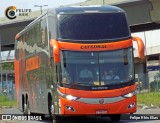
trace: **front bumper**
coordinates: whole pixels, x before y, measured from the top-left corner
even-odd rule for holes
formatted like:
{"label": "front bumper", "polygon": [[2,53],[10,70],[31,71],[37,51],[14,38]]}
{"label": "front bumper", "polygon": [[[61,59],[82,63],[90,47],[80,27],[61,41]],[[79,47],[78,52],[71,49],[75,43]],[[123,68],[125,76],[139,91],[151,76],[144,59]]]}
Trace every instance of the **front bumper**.
{"label": "front bumper", "polygon": [[68,100],[62,97],[60,99],[60,104],[61,104],[60,106],[61,114],[68,115],[87,115],[104,114],[118,114],[135,113],[136,111],[136,95],[132,96],[134,97],[128,98],[124,98],[123,100],[116,102],[111,103],[97,104],[86,103],[75,101]]}

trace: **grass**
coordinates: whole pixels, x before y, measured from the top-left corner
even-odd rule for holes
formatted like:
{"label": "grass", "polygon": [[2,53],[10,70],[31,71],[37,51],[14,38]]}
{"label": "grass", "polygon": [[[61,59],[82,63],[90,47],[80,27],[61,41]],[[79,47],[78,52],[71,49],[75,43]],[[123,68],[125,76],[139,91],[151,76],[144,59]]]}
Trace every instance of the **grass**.
{"label": "grass", "polygon": [[138,94],[137,99],[138,104],[144,104],[148,106],[150,106],[152,103],[155,107],[156,106],[160,107],[160,92],[154,92],[152,93],[146,93]]}
{"label": "grass", "polygon": [[11,107],[16,106],[16,101],[15,100],[13,101],[8,99],[8,97],[4,95],[0,95],[0,107],[5,106]]}

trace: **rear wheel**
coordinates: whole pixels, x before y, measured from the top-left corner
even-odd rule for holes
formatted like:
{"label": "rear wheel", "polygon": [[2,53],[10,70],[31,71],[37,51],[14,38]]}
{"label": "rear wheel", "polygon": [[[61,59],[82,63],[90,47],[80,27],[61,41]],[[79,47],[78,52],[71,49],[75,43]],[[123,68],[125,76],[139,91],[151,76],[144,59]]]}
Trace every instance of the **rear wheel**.
{"label": "rear wheel", "polygon": [[113,114],[115,115],[111,115],[110,117],[112,121],[120,121],[121,115],[119,114]]}
{"label": "rear wheel", "polygon": [[42,121],[45,117],[45,114],[43,114],[31,113],[30,106],[28,98],[26,102],[24,105],[24,109],[23,114],[29,116],[41,116]]}

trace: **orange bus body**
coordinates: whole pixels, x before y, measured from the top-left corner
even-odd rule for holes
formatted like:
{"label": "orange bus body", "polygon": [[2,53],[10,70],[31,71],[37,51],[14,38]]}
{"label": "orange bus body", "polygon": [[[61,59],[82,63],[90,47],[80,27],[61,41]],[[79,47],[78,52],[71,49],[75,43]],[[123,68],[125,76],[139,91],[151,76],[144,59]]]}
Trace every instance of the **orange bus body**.
{"label": "orange bus body", "polygon": [[[71,95],[69,94],[79,97],[89,99],[97,99],[96,102],[96,104],[90,104],[74,101],[70,101],[66,99],[61,97],[60,99],[61,109],[61,113],[66,115],[67,114],[76,114],[80,115],[89,114],[96,114],[96,111],[101,110],[107,111],[104,113],[107,114],[121,114],[132,113],[136,112],[136,103],[137,101],[136,96],[116,102],[101,104],[99,102],[100,99],[107,98],[105,99],[109,98],[118,97],[125,94],[129,93],[135,90],[136,88],[136,86],[134,85],[132,86],[131,86],[119,89],[112,90],[96,91],[82,91],[71,89],[60,88],[61,93],[62,92]],[[68,110],[64,107],[69,106],[70,106],[75,108],[76,112],[72,112]],[[133,102],[135,103],[135,107],[130,109],[127,107]]]}
{"label": "orange bus body", "polygon": [[[119,114],[134,113],[136,112],[137,100],[136,95],[130,98],[124,98],[123,100],[116,102],[100,104],[99,101],[99,100],[104,99],[108,100],[107,99],[121,96],[127,94],[136,90],[136,84],[122,88],[112,90],[94,91],[87,91],[71,89],[60,87],[59,90],[60,92],[65,94],[67,95],[71,95],[76,97],[80,97],[86,99],[96,100],[95,104],[86,103],[75,101],[71,101],[66,99],[62,97],[60,97],[60,100],[61,114],[67,115],[74,114],[80,115],[87,114],[96,114],[96,111],[105,111],[107,112],[102,112],[102,114]],[[118,42],[113,43],[109,43],[89,44],[79,44],[71,43],[61,42],[54,40],[50,40],[51,45],[53,45],[54,56],[53,56],[55,61],[58,62],[60,62],[60,50],[82,51],[103,51],[116,50],[130,47],[134,44],[132,44],[132,39],[128,40],[126,40]],[[65,106],[70,106],[75,108],[73,109],[77,110],[75,112],[67,110]],[[130,109],[128,108],[130,104],[134,104],[134,107]],[[102,46],[101,48],[92,48],[95,46]],[[143,59],[144,51],[143,53],[142,51],[140,59],[142,57]],[[143,50],[143,43],[142,45],[141,42],[138,44],[141,44]],[[85,46],[87,48],[81,48]],[[134,40],[137,40],[135,37]],[[105,46],[107,47],[103,47],[104,45]]]}
{"label": "orange bus body", "polygon": [[[97,39],[93,40],[89,38],[87,39],[80,38],[80,40],[72,38],[66,39],[65,33],[69,32],[68,36],[72,30],[63,31],[64,27],[60,30],[60,22],[56,24],[57,20],[63,22],[64,16],[78,15],[78,19],[81,14],[86,17],[93,14],[94,17],[106,15],[109,16],[120,14],[123,18],[126,21],[125,12],[117,7],[103,6],[105,7],[94,7],[91,9],[90,7],[74,8],[63,7],[49,12],[42,16],[26,27],[23,31],[16,35],[15,62],[14,60],[15,70],[16,93],[18,108],[25,113],[51,114],[51,116],[62,115],[108,115],[115,114],[119,115],[129,113],[135,113],[137,105],[136,92],[136,85],[134,81],[133,41],[136,41],[138,46],[138,54],[140,59],[144,59],[144,45],[142,39],[135,37],[131,37],[126,22],[125,23],[128,37],[121,37],[120,39],[115,37],[116,33],[111,39]],[[93,74],[92,84],[89,79],[83,84],[79,77],[80,72],[84,66],[89,68]],[[102,80],[105,69],[108,71],[112,69],[119,74],[119,80]],[[111,35],[115,33],[112,29],[119,25],[114,24],[117,26],[108,25],[109,29],[114,32],[106,32]],[[65,34],[60,36],[60,31]],[[99,10],[98,12],[94,12],[91,10]],[[120,26],[121,31],[125,30]],[[85,13],[82,8],[86,9]],[[95,35],[89,34],[90,37]],[[68,22],[64,22],[64,26]],[[71,20],[71,25],[73,24]],[[85,35],[85,33],[81,36]]]}

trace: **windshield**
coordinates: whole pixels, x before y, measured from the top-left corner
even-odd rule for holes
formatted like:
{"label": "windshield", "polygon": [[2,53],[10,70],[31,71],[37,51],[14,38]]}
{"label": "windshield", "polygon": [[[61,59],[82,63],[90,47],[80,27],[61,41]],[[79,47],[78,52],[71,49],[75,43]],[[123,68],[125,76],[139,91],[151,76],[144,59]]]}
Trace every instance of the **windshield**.
{"label": "windshield", "polygon": [[68,84],[90,86],[96,86],[109,85],[129,82],[129,81],[133,80],[134,76],[133,61],[133,57],[132,48],[128,48],[126,49],[113,51],[93,52],[89,52],[69,51],[61,51],[61,62],[62,78],[61,82],[64,83]]}
{"label": "windshield", "polygon": [[99,40],[115,40],[124,38],[128,38],[130,36],[128,27],[125,15],[124,13],[88,13],[83,14],[66,14],[58,15],[58,35],[59,40],[67,40],[72,41],[85,40],[90,40],[94,41]]}

